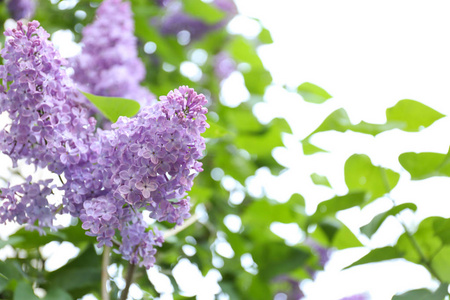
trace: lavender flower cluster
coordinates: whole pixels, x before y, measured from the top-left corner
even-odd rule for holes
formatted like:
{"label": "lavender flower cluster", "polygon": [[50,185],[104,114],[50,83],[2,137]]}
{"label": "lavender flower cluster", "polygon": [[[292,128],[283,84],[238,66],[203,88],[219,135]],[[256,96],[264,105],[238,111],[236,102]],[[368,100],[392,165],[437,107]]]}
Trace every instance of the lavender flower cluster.
{"label": "lavender flower cluster", "polygon": [[25,184],[0,189],[0,222],[14,221],[32,228],[53,227],[53,221],[56,214],[68,213],[74,217],[79,217],[87,234],[96,237],[100,247],[104,245],[112,246],[115,239],[120,239],[119,253],[132,263],[150,268],[154,262],[155,246],[161,246],[164,237],[156,230],[148,230],[142,213],[146,210],[153,219],[181,224],[189,215],[189,198],[186,193],[193,186],[193,179],[202,169],[199,161],[205,148],[205,142],[201,135],[208,126],[206,119],[205,97],[184,86],[171,92],[152,105],[144,107],[134,118],[120,117],[110,130],[95,129],[97,121],[88,115],[89,109],[79,100],[80,96],[64,69],[67,65],[48,39],[49,35],[34,21],[25,25],[18,21],[17,28],[6,31],[7,41],[1,52],[5,64],[0,67],[0,113],[7,112],[11,121],[0,133],[0,150],[10,156],[15,166],[19,160],[50,170],[66,179],[59,188],[65,193],[60,204],[49,203],[47,198],[55,187],[50,180],[32,183],[30,177]]}
{"label": "lavender flower cluster", "polygon": [[195,40],[200,38],[208,32],[222,28],[238,13],[237,8],[233,0],[216,0],[212,1],[212,5],[226,13],[226,15],[223,20],[215,24],[208,24],[203,21],[185,13],[183,10],[183,6],[182,1],[176,0],[168,0],[166,1],[159,1],[159,5],[166,7],[167,11],[165,15],[158,21],[161,33],[165,35],[175,35],[184,30],[185,31],[189,32],[191,40]]}
{"label": "lavender flower cluster", "polygon": [[137,45],[137,40],[134,34],[134,25],[130,3],[119,0],[104,0],[97,10],[95,21],[83,29],[83,37],[81,42],[83,46],[82,53],[75,58],[72,63],[75,72],[73,79],[83,91],[97,95],[115,97],[124,97],[138,101],[143,106],[148,105],[156,101],[155,96],[139,84],[147,75],[142,61],[138,58]]}
{"label": "lavender flower cluster", "polygon": [[10,14],[13,19],[18,20],[22,19],[23,18],[29,19],[34,15],[36,7],[36,0],[9,0],[7,4],[7,7]]}

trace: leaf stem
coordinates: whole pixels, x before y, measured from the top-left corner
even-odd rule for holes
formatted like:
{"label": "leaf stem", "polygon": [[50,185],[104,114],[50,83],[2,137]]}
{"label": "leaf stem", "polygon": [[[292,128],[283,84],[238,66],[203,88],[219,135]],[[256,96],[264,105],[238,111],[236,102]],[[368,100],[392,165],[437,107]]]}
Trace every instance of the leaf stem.
{"label": "leaf stem", "polygon": [[63,185],[65,184],[60,174],[58,174],[58,176],[60,180]]}
{"label": "leaf stem", "polygon": [[109,300],[110,298],[107,289],[108,272],[107,269],[109,265],[109,258],[111,250],[111,248],[107,246],[104,246],[103,249],[102,261],[101,280],[101,299],[104,300]]}
{"label": "leaf stem", "polygon": [[194,215],[187,219],[182,225],[171,229],[166,231],[164,234],[164,239],[166,239],[169,237],[173,236],[182,231],[199,220],[199,216],[196,214],[194,214]]}
{"label": "leaf stem", "polygon": [[[426,257],[419,244],[412,233],[409,230],[404,222],[400,218],[398,214],[394,215],[404,230],[407,237],[414,249],[420,257],[420,263],[428,270],[430,274],[436,278],[439,282],[444,283],[444,282],[437,273],[433,269],[430,262]],[[396,202],[390,195],[391,188],[386,174],[385,169],[381,168],[381,173],[384,185],[387,192],[386,197],[391,200],[394,206],[397,206]]]}

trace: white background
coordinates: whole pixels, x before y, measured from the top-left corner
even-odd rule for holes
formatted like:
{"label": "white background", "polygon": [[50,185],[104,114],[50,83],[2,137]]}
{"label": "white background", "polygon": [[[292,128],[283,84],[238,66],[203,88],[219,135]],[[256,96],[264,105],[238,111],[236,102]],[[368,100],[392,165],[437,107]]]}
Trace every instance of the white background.
{"label": "white background", "polygon": [[[285,116],[290,122],[295,135],[285,138],[287,150],[279,149],[275,155],[291,169],[276,179],[265,173],[265,177],[274,184],[264,184],[266,193],[284,202],[292,192],[299,192],[306,197],[308,212],[313,212],[317,203],[336,193],[345,194],[347,190],[343,178],[343,163],[353,153],[367,153],[375,165],[382,165],[401,173],[401,180],[391,196],[399,203],[412,201],[418,205],[417,215],[405,213],[400,216],[413,229],[421,219],[433,215],[450,217],[448,186],[450,182],[447,178],[436,178],[410,183],[408,173],[403,170],[398,162],[398,155],[407,151],[429,151],[446,153],[450,143],[448,118],[444,118],[422,132],[412,134],[395,131],[380,134],[375,138],[353,133],[320,133],[312,142],[332,153],[304,157],[298,142],[316,128],[329,113],[343,106],[354,123],[361,122],[385,123],[385,110],[401,99],[415,99],[447,115],[450,113],[449,94],[450,72],[450,3],[445,1],[359,1],[242,0],[236,1],[242,14],[258,18],[272,33],[275,43],[259,50],[264,63],[272,73],[276,85],[267,91],[266,99],[267,105],[260,105],[256,110],[262,120],[275,116]],[[354,268],[343,272],[338,271],[364,254],[368,250],[352,249],[336,253],[322,274],[313,283],[307,282],[302,286],[308,299],[339,299],[347,295],[366,292],[374,299],[390,299],[394,293],[424,287],[435,288],[436,286],[425,269],[400,260],[391,262]],[[388,199],[381,199],[362,211],[353,209],[338,215],[355,233],[376,214],[392,206]],[[280,86],[286,85],[292,89],[306,81],[319,85],[335,97],[320,106],[303,102],[301,97],[284,91]],[[362,240],[370,247],[380,247],[394,243],[403,230],[396,219],[390,217],[371,240]],[[314,187],[308,176],[313,172],[328,176],[335,191]]]}

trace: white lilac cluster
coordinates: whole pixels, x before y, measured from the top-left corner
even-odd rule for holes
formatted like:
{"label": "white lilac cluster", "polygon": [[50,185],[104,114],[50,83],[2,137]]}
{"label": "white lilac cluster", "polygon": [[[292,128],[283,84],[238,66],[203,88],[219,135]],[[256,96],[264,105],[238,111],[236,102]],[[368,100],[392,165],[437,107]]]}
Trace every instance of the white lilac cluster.
{"label": "white lilac cluster", "polygon": [[146,74],[144,65],[138,57],[137,40],[134,34],[134,23],[130,6],[130,2],[122,2],[122,0],[104,0],[97,10],[96,19],[92,24],[85,27],[82,32],[83,37],[81,42],[83,46],[81,54],[75,57],[72,62],[74,70],[73,79],[83,91],[97,95],[115,97],[122,97],[136,100],[143,106],[148,105],[156,101],[155,97],[148,90],[140,85]]}
{"label": "white lilac cluster", "polygon": [[0,112],[7,112],[11,121],[0,133],[0,150],[11,157],[15,165],[19,159],[47,169],[66,178],[60,189],[65,193],[60,204],[49,204],[47,197],[55,187],[51,184],[51,180],[32,183],[30,178],[22,185],[2,188],[0,195],[0,222],[14,221],[32,228],[53,227],[53,219],[57,213],[68,213],[74,217],[79,217],[87,234],[96,237],[100,246],[113,246],[113,239],[118,239],[121,244],[119,251],[129,262],[150,268],[154,262],[155,246],[161,246],[163,239],[161,233],[156,230],[149,230],[141,212],[148,211],[151,217],[157,220],[181,224],[189,215],[189,199],[186,193],[192,187],[193,179],[202,169],[199,161],[205,148],[205,142],[201,135],[208,126],[206,119],[205,97],[184,86],[171,92],[152,105],[144,107],[134,118],[120,117],[110,130],[95,129],[96,120],[88,117],[88,110],[80,104],[78,92],[64,70],[66,63],[48,40],[48,35],[35,20],[25,25],[18,21],[17,28],[5,31],[8,38],[1,52],[5,64],[0,67],[0,77],[3,83],[0,87]]}

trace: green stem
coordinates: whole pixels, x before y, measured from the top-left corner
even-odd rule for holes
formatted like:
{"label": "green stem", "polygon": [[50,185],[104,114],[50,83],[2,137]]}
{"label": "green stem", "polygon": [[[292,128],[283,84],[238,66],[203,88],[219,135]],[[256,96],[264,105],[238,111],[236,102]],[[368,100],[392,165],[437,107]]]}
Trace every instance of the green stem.
{"label": "green stem", "polygon": [[128,295],[129,289],[133,281],[133,278],[136,266],[135,264],[130,263],[128,269],[126,279],[126,285],[124,289],[121,294],[120,300],[126,300]]}
{"label": "green stem", "polygon": [[[419,244],[412,233],[410,232],[405,223],[401,220],[397,214],[395,217],[403,228],[408,239],[420,258],[420,263],[428,270],[430,274],[436,278],[439,282],[444,283],[444,282],[437,273],[433,269],[430,262],[426,257]],[[390,199],[394,206],[397,205],[394,199],[390,195],[391,188],[385,171],[382,167],[381,169],[381,173],[384,185],[387,193],[386,196]]]}
{"label": "green stem", "polygon": [[101,280],[101,299],[104,300],[109,300],[110,298],[107,288],[108,273],[107,269],[109,265],[109,258],[111,250],[111,248],[107,246],[104,246],[103,249],[102,261]]}
{"label": "green stem", "polygon": [[440,277],[434,270],[431,265],[429,261],[425,256],[418,243],[414,237],[408,230],[402,221],[398,220],[404,229],[407,236],[409,240],[418,254],[421,260],[421,264],[439,281],[443,284],[444,282]]}
{"label": "green stem", "polygon": [[185,221],[182,225],[171,229],[166,231],[164,234],[164,239],[168,239],[167,238],[175,235],[185,229],[199,220],[199,216],[195,214],[194,215]]}

